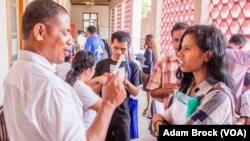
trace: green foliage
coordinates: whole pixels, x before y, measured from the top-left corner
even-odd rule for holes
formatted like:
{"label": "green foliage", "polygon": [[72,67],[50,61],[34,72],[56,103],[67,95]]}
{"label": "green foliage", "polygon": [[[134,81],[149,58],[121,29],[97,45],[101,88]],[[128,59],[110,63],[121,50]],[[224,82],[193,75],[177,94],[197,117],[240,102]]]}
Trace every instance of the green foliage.
{"label": "green foliage", "polygon": [[142,0],[142,5],[141,18],[143,19],[149,16],[149,15],[151,11],[151,2],[150,4],[149,0]]}

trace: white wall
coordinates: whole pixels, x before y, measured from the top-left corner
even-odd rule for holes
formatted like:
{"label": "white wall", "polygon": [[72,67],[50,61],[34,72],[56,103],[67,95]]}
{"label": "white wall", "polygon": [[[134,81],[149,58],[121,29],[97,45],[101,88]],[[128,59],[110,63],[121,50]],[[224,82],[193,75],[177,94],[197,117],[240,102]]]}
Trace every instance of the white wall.
{"label": "white wall", "polygon": [[92,13],[98,13],[98,26],[105,26],[109,27],[109,6],[93,6],[91,7],[83,5],[72,5],[71,8],[70,16],[71,18],[71,24],[75,24],[75,32],[76,34],[78,29],[82,29],[82,18],[83,20],[82,14],[83,12]]}
{"label": "white wall", "polygon": [[70,0],[53,0],[63,6],[65,8],[66,8],[69,13],[70,13],[71,9],[71,4]]}
{"label": "white wall", "polygon": [[3,82],[6,75],[9,69],[9,63],[8,65],[9,60],[8,55],[8,47],[7,30],[7,15],[6,10],[7,4],[7,0],[0,0],[0,15],[1,19],[5,19],[6,20],[1,20],[0,25],[0,36],[1,42],[0,51],[1,49],[0,62],[1,66],[0,71],[0,105],[2,105],[4,93],[3,92]]}

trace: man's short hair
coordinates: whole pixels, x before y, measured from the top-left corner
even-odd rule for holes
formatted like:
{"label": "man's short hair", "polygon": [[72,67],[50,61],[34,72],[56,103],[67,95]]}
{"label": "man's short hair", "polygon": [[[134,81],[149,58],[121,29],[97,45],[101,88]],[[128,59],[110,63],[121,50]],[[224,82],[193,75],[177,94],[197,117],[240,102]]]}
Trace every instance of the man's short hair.
{"label": "man's short hair", "polygon": [[175,23],[175,24],[172,28],[171,32],[171,36],[173,36],[173,32],[179,30],[185,30],[190,26],[185,22],[179,22]]}
{"label": "man's short hair", "polygon": [[88,32],[92,33],[96,33],[97,31],[96,32],[96,27],[94,25],[90,25],[87,29]]}
{"label": "man's short hair", "polygon": [[81,30],[76,31],[79,33],[77,34],[82,34],[84,32]]}
{"label": "man's short hair", "polygon": [[129,33],[122,31],[117,31],[113,33],[112,32],[111,39],[112,44],[113,43],[115,39],[119,42],[127,42],[129,46],[131,43],[131,38],[129,34]]}
{"label": "man's short hair", "polygon": [[27,39],[29,37],[30,33],[33,28],[37,23],[41,23],[43,24],[49,29],[52,24],[50,22],[51,19],[58,19],[58,16],[60,12],[63,12],[68,14],[67,10],[62,6],[51,0],[35,0],[31,2],[26,8],[22,18],[22,37],[23,39]]}
{"label": "man's short hair", "polygon": [[246,43],[246,37],[242,34],[234,34],[234,36],[233,34],[229,40],[229,43],[234,43],[232,44],[240,45],[244,46]]}

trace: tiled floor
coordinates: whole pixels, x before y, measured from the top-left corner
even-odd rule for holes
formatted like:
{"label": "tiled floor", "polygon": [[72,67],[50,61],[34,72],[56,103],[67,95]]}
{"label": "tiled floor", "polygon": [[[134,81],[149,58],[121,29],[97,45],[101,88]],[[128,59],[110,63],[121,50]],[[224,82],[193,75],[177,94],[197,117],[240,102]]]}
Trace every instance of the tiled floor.
{"label": "tiled floor", "polygon": [[139,113],[138,117],[139,116],[138,120],[139,126],[139,138],[137,139],[130,140],[133,141],[156,141],[156,138],[151,135],[148,129],[149,125],[149,119],[146,118],[142,116],[143,110],[145,109],[147,101],[146,97],[146,93],[144,91],[140,91],[139,95],[138,96],[139,107],[138,112],[139,112],[138,115]]}

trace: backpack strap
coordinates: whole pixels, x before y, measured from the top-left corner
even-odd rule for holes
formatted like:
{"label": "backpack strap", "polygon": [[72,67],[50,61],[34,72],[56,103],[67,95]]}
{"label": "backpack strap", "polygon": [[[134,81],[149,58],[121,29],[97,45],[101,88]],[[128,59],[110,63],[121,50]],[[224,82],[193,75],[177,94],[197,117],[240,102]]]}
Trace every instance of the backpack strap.
{"label": "backpack strap", "polygon": [[208,93],[215,91],[222,91],[228,95],[230,99],[231,103],[231,105],[233,120],[232,118],[233,122],[232,120],[233,124],[234,124],[237,122],[235,121],[237,116],[236,117],[235,106],[235,102],[232,94],[229,93],[226,89],[221,87],[216,87],[218,88],[213,88],[208,91]]}

